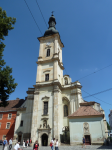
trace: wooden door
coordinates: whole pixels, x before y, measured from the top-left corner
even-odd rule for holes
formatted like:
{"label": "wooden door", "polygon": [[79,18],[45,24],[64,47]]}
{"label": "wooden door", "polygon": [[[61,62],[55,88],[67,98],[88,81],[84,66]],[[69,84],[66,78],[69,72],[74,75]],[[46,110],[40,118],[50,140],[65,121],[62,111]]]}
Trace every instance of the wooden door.
{"label": "wooden door", "polygon": [[85,135],[85,144],[87,145],[91,145],[90,135]]}
{"label": "wooden door", "polygon": [[21,135],[19,135],[18,138],[18,142],[21,142]]}

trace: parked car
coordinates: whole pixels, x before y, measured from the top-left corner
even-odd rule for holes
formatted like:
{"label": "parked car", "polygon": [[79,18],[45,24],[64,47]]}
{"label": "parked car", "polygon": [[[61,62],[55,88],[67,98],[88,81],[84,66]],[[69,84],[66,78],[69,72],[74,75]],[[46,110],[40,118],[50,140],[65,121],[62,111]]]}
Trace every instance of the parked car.
{"label": "parked car", "polygon": [[0,139],[0,145],[4,144],[3,143],[2,139],[1,141]]}

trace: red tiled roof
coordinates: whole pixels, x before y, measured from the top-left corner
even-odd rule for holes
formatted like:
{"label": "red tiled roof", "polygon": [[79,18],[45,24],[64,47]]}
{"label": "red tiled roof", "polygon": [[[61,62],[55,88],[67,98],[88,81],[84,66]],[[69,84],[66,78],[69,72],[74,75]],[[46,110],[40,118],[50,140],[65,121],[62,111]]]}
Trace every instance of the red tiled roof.
{"label": "red tiled roof", "polygon": [[11,100],[7,101],[9,102],[9,105],[6,107],[0,107],[0,111],[16,111],[16,109],[20,107],[25,101],[24,99],[18,99],[16,100]]}
{"label": "red tiled roof", "polygon": [[100,116],[104,117],[104,114],[101,113],[96,110],[90,106],[80,106],[82,107],[78,107],[80,108],[75,112],[67,117],[69,118],[82,117],[96,116]]}

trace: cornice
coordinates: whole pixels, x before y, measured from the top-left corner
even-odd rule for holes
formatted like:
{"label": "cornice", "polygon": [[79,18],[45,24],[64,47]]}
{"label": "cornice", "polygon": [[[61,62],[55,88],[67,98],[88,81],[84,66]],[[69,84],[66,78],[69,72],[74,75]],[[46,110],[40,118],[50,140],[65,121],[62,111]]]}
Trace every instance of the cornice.
{"label": "cornice", "polygon": [[24,108],[17,108],[17,111],[25,111],[26,110],[25,106]]}
{"label": "cornice", "polygon": [[27,100],[34,100],[34,98],[27,98]]}
{"label": "cornice", "polygon": [[63,43],[61,41],[59,33],[58,33],[51,35],[43,37],[45,36],[42,37],[39,37],[37,38],[39,41],[40,42],[44,40],[56,38],[57,37],[59,43],[62,48],[64,47]]}
{"label": "cornice", "polygon": [[[63,68],[62,63],[60,63],[59,57],[54,57],[56,58],[53,57],[52,59],[44,60],[40,61],[42,60],[39,60],[35,63],[39,64],[37,65],[42,64],[52,62],[57,60],[59,65],[62,70],[64,70],[64,66]],[[56,55],[56,54],[55,53],[55,55]]]}
{"label": "cornice", "polygon": [[[55,86],[55,85],[59,86],[59,90],[64,91],[65,90],[69,90],[77,88],[81,89],[83,87],[80,85],[76,85],[72,86],[74,85],[68,87],[64,87],[59,83],[61,82],[52,82],[54,81],[51,82],[47,84],[39,84],[33,85],[34,87],[39,89],[39,88],[51,86]],[[79,92],[77,92],[77,94],[82,94]],[[57,88],[56,90],[58,90]]]}
{"label": "cornice", "polygon": [[98,115],[91,115],[85,116],[87,115],[83,116],[68,116],[69,119],[73,119],[82,118],[90,118],[99,117],[103,117],[104,119],[104,115],[102,114]]}
{"label": "cornice", "polygon": [[34,94],[34,91],[26,91],[27,94]]}

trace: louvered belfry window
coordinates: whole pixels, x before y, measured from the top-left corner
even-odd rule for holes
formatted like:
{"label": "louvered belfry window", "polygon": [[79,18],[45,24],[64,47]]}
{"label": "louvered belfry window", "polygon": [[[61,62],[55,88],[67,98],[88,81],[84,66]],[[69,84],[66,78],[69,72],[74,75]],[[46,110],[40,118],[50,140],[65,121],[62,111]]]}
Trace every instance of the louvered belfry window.
{"label": "louvered belfry window", "polygon": [[49,57],[50,55],[50,49],[47,49],[47,55],[45,56]]}
{"label": "louvered belfry window", "polygon": [[68,106],[66,105],[64,105],[64,117],[67,117],[68,115]]}
{"label": "louvered belfry window", "polygon": [[47,115],[48,113],[48,102],[44,102],[44,115]]}

